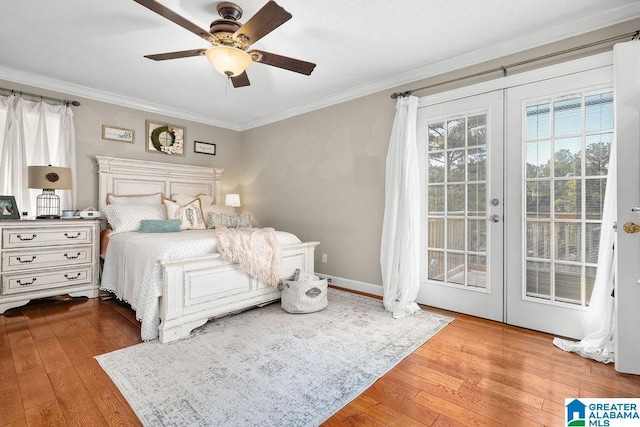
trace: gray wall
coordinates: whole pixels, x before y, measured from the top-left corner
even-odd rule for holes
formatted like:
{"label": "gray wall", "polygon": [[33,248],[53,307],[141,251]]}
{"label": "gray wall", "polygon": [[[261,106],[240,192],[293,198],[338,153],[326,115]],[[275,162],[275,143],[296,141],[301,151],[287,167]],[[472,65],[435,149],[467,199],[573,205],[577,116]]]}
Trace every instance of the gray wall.
{"label": "gray wall", "polygon": [[[246,131],[242,133],[242,172],[241,176],[243,204],[262,224],[293,231],[304,240],[317,240],[321,243],[316,252],[316,272],[367,284],[382,285],[379,260],[384,201],[385,160],[395,111],[395,100],[390,99],[390,93],[421,87],[574,47],[636,31],[640,26],[640,20],[636,19],[619,25],[566,40],[396,88]],[[526,71],[534,68],[609,50],[613,43],[604,45],[510,69],[509,74]],[[441,86],[415,93],[421,96],[501,77],[500,72]],[[321,253],[328,254],[328,264],[321,263]]]}

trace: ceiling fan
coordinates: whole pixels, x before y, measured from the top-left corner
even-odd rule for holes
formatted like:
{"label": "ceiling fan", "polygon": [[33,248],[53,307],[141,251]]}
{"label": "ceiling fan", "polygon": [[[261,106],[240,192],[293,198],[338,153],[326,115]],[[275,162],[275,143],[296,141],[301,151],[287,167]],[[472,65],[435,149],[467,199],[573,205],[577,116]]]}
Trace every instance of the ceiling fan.
{"label": "ceiling fan", "polygon": [[316,64],[256,49],[246,50],[254,43],[290,19],[292,15],[274,1],[269,1],[252,17],[244,25],[237,21],[242,17],[243,10],[237,5],[229,2],[222,2],[217,5],[217,10],[222,19],[215,19],[211,24],[208,32],[155,0],[133,0],[211,43],[212,47],[205,49],[198,49],[149,55],[145,55],[146,58],[158,61],[197,56],[206,56],[219,72],[231,79],[233,86],[237,88],[251,85],[245,70],[254,62],[261,63],[306,75],[310,75],[315,68]]}

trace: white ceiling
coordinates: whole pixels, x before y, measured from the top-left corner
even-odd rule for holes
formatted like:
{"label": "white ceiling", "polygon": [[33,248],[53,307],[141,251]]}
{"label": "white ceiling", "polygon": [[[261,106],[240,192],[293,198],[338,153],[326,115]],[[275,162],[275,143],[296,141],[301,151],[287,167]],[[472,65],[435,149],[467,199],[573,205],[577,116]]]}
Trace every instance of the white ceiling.
{"label": "white ceiling", "polygon": [[[255,63],[247,70],[252,86],[235,89],[202,57],[156,62],[142,57],[149,54],[209,47],[207,42],[131,0],[1,0],[0,5],[0,78],[16,82],[237,130],[246,129],[490,59],[621,22],[640,16],[640,1],[636,0],[313,0],[276,0],[294,17],[255,44],[255,48],[316,63],[317,67],[310,77]],[[218,18],[215,0],[159,0],[163,4],[203,28],[208,28],[211,21]],[[254,14],[267,0],[236,0],[244,10],[243,23]]]}

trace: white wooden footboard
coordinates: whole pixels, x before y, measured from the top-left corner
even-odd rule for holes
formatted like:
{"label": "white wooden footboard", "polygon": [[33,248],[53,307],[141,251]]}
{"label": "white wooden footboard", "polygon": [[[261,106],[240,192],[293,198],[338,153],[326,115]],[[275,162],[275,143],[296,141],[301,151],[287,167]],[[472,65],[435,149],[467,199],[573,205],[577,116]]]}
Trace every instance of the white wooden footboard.
{"label": "white wooden footboard", "polygon": [[[251,307],[263,305],[279,299],[281,292],[269,285],[263,283],[241,271],[238,265],[223,260],[218,253],[194,258],[163,261],[163,295],[160,299],[160,314],[161,322],[159,332],[159,341],[165,343],[188,336],[193,329],[202,325],[209,319],[226,315]],[[305,243],[284,246],[281,279],[290,279],[297,268],[304,272],[314,272],[314,251],[319,242],[303,242]]]}

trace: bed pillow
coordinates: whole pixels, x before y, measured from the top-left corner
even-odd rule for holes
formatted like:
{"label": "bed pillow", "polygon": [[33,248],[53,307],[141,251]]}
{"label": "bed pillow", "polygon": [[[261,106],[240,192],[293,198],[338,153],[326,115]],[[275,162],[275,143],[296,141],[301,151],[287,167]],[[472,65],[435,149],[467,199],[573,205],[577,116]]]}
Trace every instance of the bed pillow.
{"label": "bed pillow", "polygon": [[206,221],[207,227],[211,229],[220,226],[230,228],[250,228],[252,227],[250,214],[236,214],[230,215],[226,213],[222,213],[208,212],[206,217]]}
{"label": "bed pillow", "polygon": [[130,205],[161,205],[163,199],[161,193],[150,194],[142,195],[118,195],[111,193],[107,193],[107,204]]}
{"label": "bed pillow", "polygon": [[141,220],[139,232],[144,233],[156,233],[179,232],[180,230],[180,219],[155,220],[147,219]]}
{"label": "bed pillow", "polygon": [[139,231],[140,227],[141,221],[147,219],[157,220],[166,219],[165,208],[161,205],[152,205],[114,204],[110,204],[105,207],[105,214],[112,231],[111,235],[123,232]]}
{"label": "bed pillow", "polygon": [[166,211],[167,219],[180,219],[180,230],[199,229],[204,229],[206,228],[199,199],[196,199],[183,206],[171,200],[166,199],[163,201]]}

